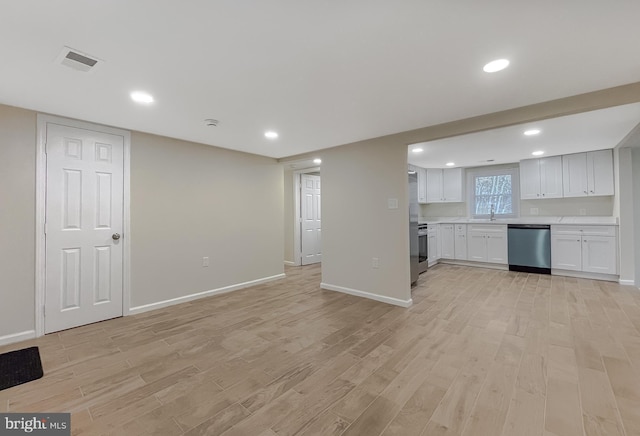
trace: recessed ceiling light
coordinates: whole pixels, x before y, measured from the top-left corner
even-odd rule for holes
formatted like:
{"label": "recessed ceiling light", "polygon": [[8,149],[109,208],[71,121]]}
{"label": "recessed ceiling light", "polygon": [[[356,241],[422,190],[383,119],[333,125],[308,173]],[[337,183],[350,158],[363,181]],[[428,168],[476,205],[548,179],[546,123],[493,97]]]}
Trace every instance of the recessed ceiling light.
{"label": "recessed ceiling light", "polygon": [[450,162],[446,163],[446,166],[455,166],[455,163],[453,162]]}
{"label": "recessed ceiling light", "polygon": [[148,93],[141,91],[135,91],[130,94],[131,99],[134,101],[138,103],[149,104],[154,102],[154,100],[153,96]]}
{"label": "recessed ceiling light", "polygon": [[269,139],[275,139],[279,136],[277,132],[273,131],[266,131],[264,134],[265,137]]}
{"label": "recessed ceiling light", "polygon": [[414,148],[412,150],[413,153],[420,153],[424,151],[422,148],[418,147]]}
{"label": "recessed ceiling light", "polygon": [[533,154],[531,155],[538,156],[543,155],[544,153],[544,151],[535,151],[531,153]]}
{"label": "recessed ceiling light", "polygon": [[483,68],[484,72],[491,73],[503,70],[504,69],[509,65],[509,60],[505,59],[497,59],[486,64]]}
{"label": "recessed ceiling light", "polygon": [[537,135],[542,132],[541,131],[540,129],[529,129],[524,132],[524,135],[529,136]]}
{"label": "recessed ceiling light", "polygon": [[322,160],[318,158],[317,158],[313,160],[313,163],[316,164],[321,164]]}

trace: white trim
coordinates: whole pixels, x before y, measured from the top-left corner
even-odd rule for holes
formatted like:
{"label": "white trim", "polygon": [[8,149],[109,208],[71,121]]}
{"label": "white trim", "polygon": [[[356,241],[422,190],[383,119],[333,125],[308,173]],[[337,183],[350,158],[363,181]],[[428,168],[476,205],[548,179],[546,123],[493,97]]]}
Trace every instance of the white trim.
{"label": "white trim", "polygon": [[369,299],[389,304],[406,308],[410,307],[413,303],[412,299],[406,300],[402,300],[394,298],[371,293],[364,291],[333,285],[326,283],[321,283],[320,286],[321,288],[326,290],[339,292],[355,296]]}
{"label": "white trim", "polygon": [[290,261],[285,260],[284,263],[285,265],[292,266],[300,266],[297,263]]}
{"label": "white trim", "polygon": [[0,336],[0,346],[6,345],[31,339],[36,338],[36,333],[34,329],[26,331],[8,335]]}
{"label": "white trim", "polygon": [[508,271],[509,269],[507,264],[489,263],[486,262],[470,261],[455,259],[445,259],[443,258],[438,260],[438,263],[442,264],[446,264],[462,266],[475,267]]}
{"label": "white trim", "polygon": [[553,275],[580,278],[595,280],[599,280],[615,282],[619,282],[619,276],[606,274],[577,271],[554,269],[552,267],[551,274]]}
{"label": "white trim", "polygon": [[241,283],[220,288],[201,292],[166,300],[130,308],[127,315],[133,315],[174,305],[191,301],[202,298],[226,293],[280,279],[287,276],[283,273],[255,280]]}
{"label": "white trim", "polygon": [[635,286],[635,280],[631,280],[619,279],[618,282],[620,285],[624,285]]}
{"label": "white trim", "polygon": [[35,236],[36,240],[35,267],[35,337],[44,336],[44,313],[46,269],[46,243],[44,231],[46,210],[46,156],[45,152],[47,123],[51,123],[121,136],[123,137],[124,152],[123,173],[124,190],[123,225],[123,315],[128,313],[131,299],[130,278],[130,258],[131,236],[130,213],[130,153],[131,135],[129,131],[101,125],[39,113],[37,117],[36,172],[36,223]]}
{"label": "white trim", "polygon": [[520,191],[519,164],[514,164],[517,166],[495,167],[497,166],[478,167],[466,170],[466,179],[467,189],[466,196],[468,215],[471,219],[489,219],[490,215],[475,215],[475,190],[474,181],[475,177],[490,176],[510,174],[512,179],[511,187],[512,189],[512,214],[496,214],[496,218],[502,219],[517,218],[520,216]]}

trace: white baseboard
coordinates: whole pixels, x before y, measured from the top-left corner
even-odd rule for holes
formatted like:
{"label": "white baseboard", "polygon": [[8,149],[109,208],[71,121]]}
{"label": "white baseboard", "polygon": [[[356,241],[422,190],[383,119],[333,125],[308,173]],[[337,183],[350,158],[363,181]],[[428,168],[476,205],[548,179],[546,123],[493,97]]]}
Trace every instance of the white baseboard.
{"label": "white baseboard", "polygon": [[631,280],[619,279],[619,284],[624,285],[636,286],[635,285],[635,280]]}
{"label": "white baseboard", "polygon": [[294,266],[298,266],[298,264],[294,262],[290,261],[286,261],[285,259],[284,263],[285,265]]}
{"label": "white baseboard", "polygon": [[371,293],[364,291],[333,285],[326,283],[321,283],[320,286],[322,289],[344,293],[360,297],[374,300],[385,303],[407,308],[411,306],[413,302],[412,299],[406,300],[402,300],[394,298]]}
{"label": "white baseboard", "polygon": [[162,301],[134,307],[130,308],[127,315],[133,315],[170,306],[202,298],[226,293],[280,279],[285,277],[284,273],[280,274],[255,280],[228,286],[212,290],[205,291]]}
{"label": "white baseboard", "polygon": [[0,346],[9,344],[26,340],[32,339],[36,337],[35,330],[26,331],[12,334],[8,335],[0,336]]}
{"label": "white baseboard", "polygon": [[564,276],[578,278],[616,282],[619,282],[619,276],[606,274],[594,273],[575,271],[564,270],[556,269],[552,269],[551,272],[552,275]]}

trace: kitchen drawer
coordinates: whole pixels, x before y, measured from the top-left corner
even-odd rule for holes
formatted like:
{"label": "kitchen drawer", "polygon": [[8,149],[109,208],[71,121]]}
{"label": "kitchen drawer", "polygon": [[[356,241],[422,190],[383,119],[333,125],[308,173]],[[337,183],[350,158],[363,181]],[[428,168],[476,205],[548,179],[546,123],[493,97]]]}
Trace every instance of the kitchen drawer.
{"label": "kitchen drawer", "polygon": [[483,224],[484,225],[469,224],[467,228],[468,228],[468,232],[496,233],[507,233],[507,226],[502,224],[489,225]]}
{"label": "kitchen drawer", "polygon": [[607,236],[616,237],[616,226],[585,226],[563,225],[551,225],[551,235],[570,235],[593,236]]}

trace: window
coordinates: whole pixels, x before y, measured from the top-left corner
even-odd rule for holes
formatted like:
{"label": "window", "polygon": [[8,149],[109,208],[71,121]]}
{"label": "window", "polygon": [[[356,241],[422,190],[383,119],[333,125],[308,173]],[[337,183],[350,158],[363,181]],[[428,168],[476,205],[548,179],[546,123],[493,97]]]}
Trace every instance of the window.
{"label": "window", "polygon": [[490,218],[492,207],[496,218],[509,218],[518,216],[519,195],[518,194],[518,172],[517,168],[504,168],[502,169],[480,169],[469,172],[469,194],[470,216],[473,218]]}

